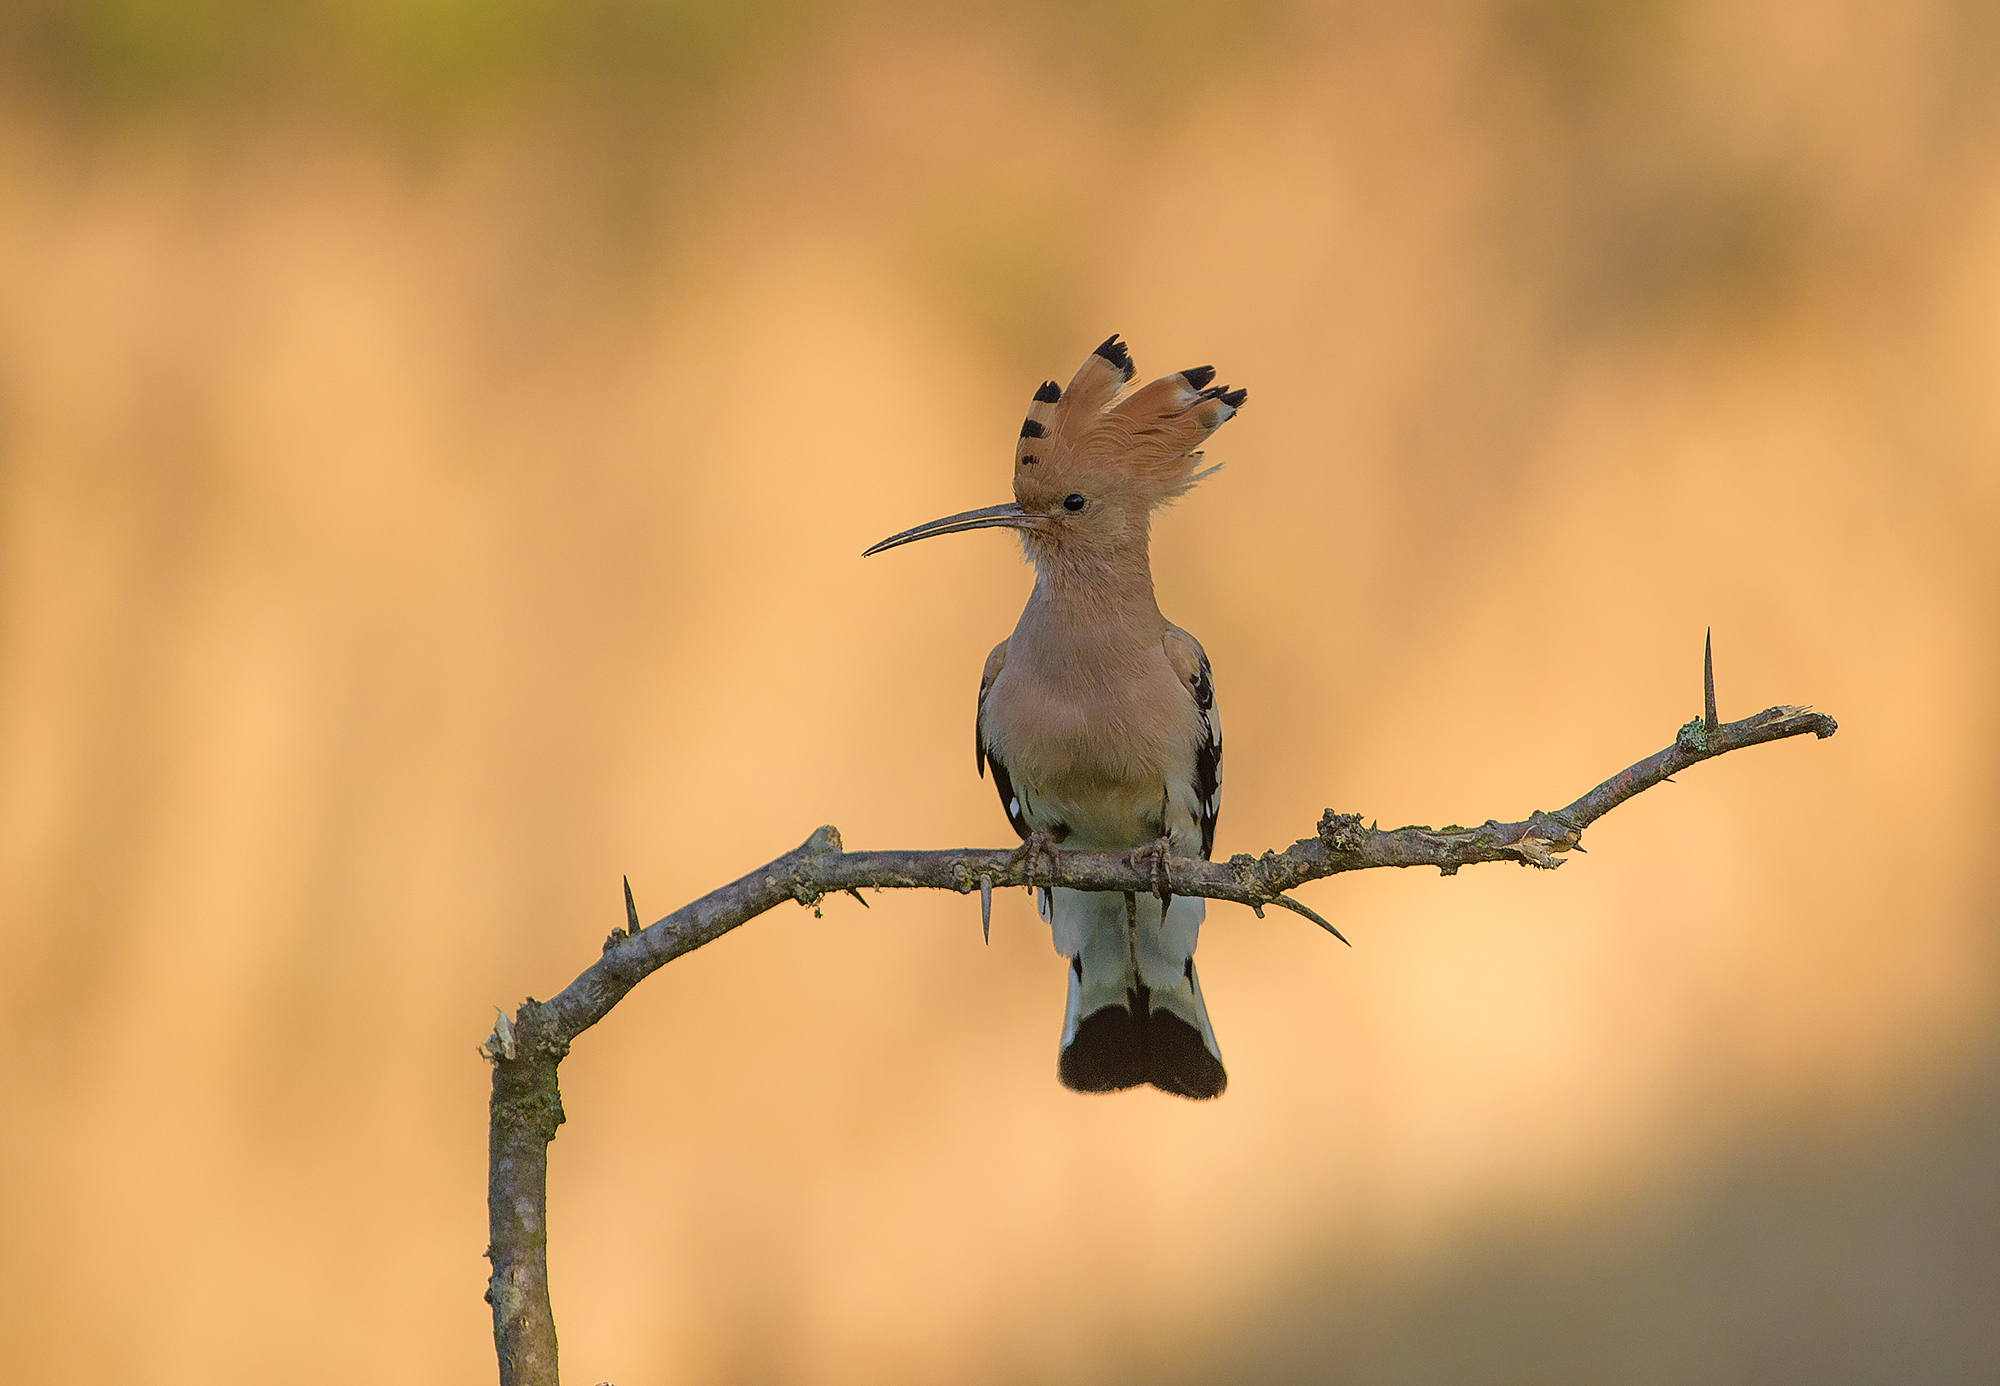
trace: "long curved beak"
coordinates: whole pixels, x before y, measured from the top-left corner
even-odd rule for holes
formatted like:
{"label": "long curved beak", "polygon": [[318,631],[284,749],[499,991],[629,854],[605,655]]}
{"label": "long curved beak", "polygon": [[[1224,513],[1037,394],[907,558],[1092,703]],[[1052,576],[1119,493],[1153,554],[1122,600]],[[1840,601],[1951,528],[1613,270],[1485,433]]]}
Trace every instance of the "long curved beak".
{"label": "long curved beak", "polygon": [[1008,503],[960,513],[929,522],[891,536],[864,551],[863,557],[870,556],[888,549],[929,537],[989,527],[1032,529],[1038,525],[1040,517],[1015,503]]}

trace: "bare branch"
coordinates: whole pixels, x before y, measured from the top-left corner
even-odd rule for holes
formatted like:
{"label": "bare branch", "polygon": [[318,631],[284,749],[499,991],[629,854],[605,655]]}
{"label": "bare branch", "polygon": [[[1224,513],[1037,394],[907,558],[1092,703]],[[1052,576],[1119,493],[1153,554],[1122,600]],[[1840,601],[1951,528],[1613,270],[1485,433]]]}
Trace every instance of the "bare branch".
{"label": "bare branch", "polygon": [[[990,891],[997,886],[1054,886],[1080,890],[1152,893],[1158,883],[1151,867],[1136,866],[1132,854],[1004,849],[844,852],[838,831],[827,825],[778,859],[640,929],[627,884],[627,927],[613,930],[599,958],[550,1002],[525,1001],[511,1021],[502,1013],[481,1051],[493,1066],[489,1202],[493,1272],[489,1289],[503,1386],[554,1386],[556,1342],[546,1273],[546,1149],[563,1117],[555,1070],[571,1044],[651,972],[788,900],[815,907],[829,894],[874,889],[930,888],[982,894],[982,925],[990,919]],[[1339,931],[1285,893],[1307,882],[1353,870],[1429,865],[1450,876],[1466,865],[1503,860],[1553,870],[1591,824],[1629,798],[1706,758],[1807,733],[1823,739],[1838,730],[1833,718],[1798,707],[1778,707],[1723,725],[1715,719],[1712,656],[1704,652],[1704,713],[1681,727],[1672,745],[1611,777],[1561,810],[1473,828],[1410,826],[1384,831],[1351,814],[1323,813],[1315,834],[1280,852],[1235,856],[1225,862],[1169,857],[1164,865],[1170,894],[1233,901],[1258,912],[1273,903]]]}
{"label": "bare branch", "polygon": [[[1151,893],[1153,879],[1124,853],[1044,852],[1037,863],[1009,848],[844,852],[837,828],[825,826],[794,850],[635,933],[614,931],[600,959],[540,1010],[535,1023],[553,1041],[564,1045],[607,1013],[628,990],[652,971],[787,900],[814,907],[828,894],[873,889],[934,888],[970,894],[984,878],[994,887],[1037,885],[1096,891]],[[1410,826],[1389,830],[1362,826],[1360,817],[1325,812],[1313,837],[1256,858],[1240,854],[1224,862],[1169,858],[1168,883],[1173,895],[1196,896],[1254,906],[1291,903],[1279,898],[1299,885],[1343,872],[1380,867],[1432,866],[1449,876],[1465,865],[1505,860],[1549,868],[1578,844],[1583,829],[1630,797],[1707,758],[1808,732],[1824,739],[1836,730],[1834,719],[1802,708],[1777,707],[1709,732],[1698,717],[1682,727],[1673,745],[1613,776],[1563,809],[1504,824],[1491,820],[1477,828]]]}

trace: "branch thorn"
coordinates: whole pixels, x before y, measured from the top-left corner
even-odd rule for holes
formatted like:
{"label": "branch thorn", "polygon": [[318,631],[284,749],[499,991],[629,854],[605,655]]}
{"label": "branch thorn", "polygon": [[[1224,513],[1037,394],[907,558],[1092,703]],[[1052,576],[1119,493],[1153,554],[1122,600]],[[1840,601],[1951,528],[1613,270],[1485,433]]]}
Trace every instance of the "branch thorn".
{"label": "branch thorn", "polygon": [[623,880],[628,929],[628,934],[636,936],[641,931],[633,895],[629,881],[629,876],[625,876]]}
{"label": "branch thorn", "polygon": [[845,892],[853,898],[865,908],[871,908],[868,902],[860,893],[858,889],[851,887],[846,887]]}
{"label": "branch thorn", "polygon": [[1351,947],[1351,943],[1328,921],[1305,905],[1285,895],[1281,894],[1274,897],[1272,902],[1295,912],[1313,921],[1343,943]]}
{"label": "branch thorn", "polygon": [[990,874],[981,874],[980,881],[982,927],[982,937],[984,942],[990,945],[990,922],[992,899],[992,883]]}
{"label": "branch thorn", "polygon": [[1705,635],[1704,664],[1704,731],[1712,737],[1719,729],[1720,725],[1717,710],[1713,673],[1712,648],[1712,626]]}

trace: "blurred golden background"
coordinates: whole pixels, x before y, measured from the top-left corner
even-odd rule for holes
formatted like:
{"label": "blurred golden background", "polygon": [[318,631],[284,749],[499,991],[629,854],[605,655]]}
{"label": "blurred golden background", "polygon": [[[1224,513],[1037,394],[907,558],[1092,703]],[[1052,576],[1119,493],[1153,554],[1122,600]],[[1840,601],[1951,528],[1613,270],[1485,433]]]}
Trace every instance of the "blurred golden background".
{"label": "blurred golden background", "polygon": [[863,546],[921,519],[1006,498],[1012,442],[1031,390],[1118,330],[1148,375],[1211,361],[1252,399],[1209,451],[1229,465],[1157,523],[1160,600],[1213,657],[1229,736],[1219,854],[1286,846],[1328,805],[1396,823],[1522,817],[1658,749],[1699,705],[1702,630],[1713,625],[1723,716],[1807,700],[1841,719],[1838,738],[1744,751],[1621,807],[1562,870],[1351,876],[1303,892],[1355,941],[1214,906],[1200,957],[1233,1085],[1219,1104],[1066,1094],[1053,1076],[1064,976],[1025,897],[1005,895],[983,948],[976,900],[904,892],[771,915],[657,975],[576,1046],[550,1179],[555,1309],[571,1380],[649,1383],[1978,1381],[2000,1378],[2000,743],[2000,10],[1976,0],[1497,0],[918,6],[902,0],[316,0],[24,0],[0,20],[0,970],[13,1057],[0,1077],[0,1375],[22,1383],[483,1382],[494,1375],[484,1290],[485,1035],[494,1007],[564,986],[621,920],[625,872],[649,921],[835,822],[851,847],[1001,845],[1011,835],[970,754],[975,681],[1029,582],[1007,538],[977,535],[861,561]]}

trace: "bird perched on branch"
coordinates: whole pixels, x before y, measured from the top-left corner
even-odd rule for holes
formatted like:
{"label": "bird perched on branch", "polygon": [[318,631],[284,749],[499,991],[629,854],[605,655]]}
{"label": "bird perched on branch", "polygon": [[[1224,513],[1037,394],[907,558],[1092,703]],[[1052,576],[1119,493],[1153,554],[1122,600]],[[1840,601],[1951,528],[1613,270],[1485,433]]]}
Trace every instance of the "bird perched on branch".
{"label": "bird perched on branch", "polygon": [[1136,373],[1128,350],[1114,335],[1092,353],[1065,389],[1047,381],[1035,394],[1016,448],[1013,502],[954,515],[893,535],[868,554],[929,537],[989,527],[1015,528],[1037,573],[1034,589],[1013,633],[988,656],[979,691],[976,736],[980,774],[990,765],[1002,804],[1029,857],[1057,845],[1091,851],[1130,850],[1158,884],[1150,896],[1040,888],[1038,906],[1070,968],[1058,1070],[1062,1083],[1078,1091],[1113,1091],[1147,1083],[1190,1099],[1218,1097],[1228,1082],[1192,961],[1206,902],[1167,890],[1167,855],[1210,857],[1219,805],[1220,724],[1209,663],[1198,641],[1163,618],[1155,599],[1148,554],[1150,513],[1202,480],[1200,444],[1243,405],[1247,391],[1212,384],[1214,367],[1184,369],[1121,395]]}

